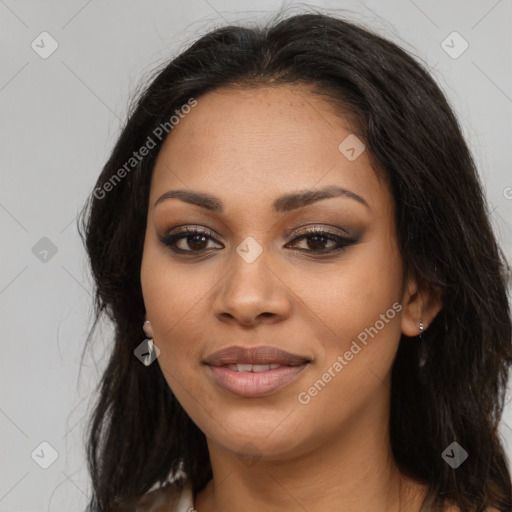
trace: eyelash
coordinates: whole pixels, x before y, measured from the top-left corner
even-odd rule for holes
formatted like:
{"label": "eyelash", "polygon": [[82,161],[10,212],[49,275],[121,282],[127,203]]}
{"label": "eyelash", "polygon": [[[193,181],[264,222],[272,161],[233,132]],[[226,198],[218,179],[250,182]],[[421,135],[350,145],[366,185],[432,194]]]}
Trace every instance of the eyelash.
{"label": "eyelash", "polygon": [[[341,251],[347,247],[356,243],[357,241],[351,238],[337,234],[331,232],[321,228],[314,227],[307,229],[301,231],[291,242],[295,242],[309,237],[318,236],[324,237],[337,243],[335,249],[325,250],[299,249],[302,252],[308,252],[317,255],[326,255]],[[180,240],[192,235],[202,235],[216,241],[213,232],[208,229],[202,229],[194,227],[183,227],[177,229],[176,232],[168,234],[159,238],[160,242],[169,247],[175,253],[180,254],[195,253],[196,255],[203,254],[210,249],[194,250],[184,250],[176,247],[176,243]]]}

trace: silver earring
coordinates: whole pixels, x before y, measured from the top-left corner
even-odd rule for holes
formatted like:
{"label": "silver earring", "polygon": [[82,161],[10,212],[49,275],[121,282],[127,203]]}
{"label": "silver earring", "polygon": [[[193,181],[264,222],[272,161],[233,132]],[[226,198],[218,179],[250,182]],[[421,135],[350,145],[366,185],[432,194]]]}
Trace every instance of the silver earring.
{"label": "silver earring", "polygon": [[419,331],[420,329],[419,340],[420,344],[419,348],[419,352],[418,354],[419,358],[418,363],[420,368],[424,367],[427,361],[427,347],[425,343],[424,344],[422,335],[424,331],[424,327],[422,322],[419,322]]}
{"label": "silver earring", "polygon": [[[153,360],[154,342],[152,338],[147,338],[143,341],[147,343],[147,353],[144,354],[144,359],[143,363],[147,366],[153,362]],[[151,322],[147,320],[143,322],[143,326],[148,324]]]}

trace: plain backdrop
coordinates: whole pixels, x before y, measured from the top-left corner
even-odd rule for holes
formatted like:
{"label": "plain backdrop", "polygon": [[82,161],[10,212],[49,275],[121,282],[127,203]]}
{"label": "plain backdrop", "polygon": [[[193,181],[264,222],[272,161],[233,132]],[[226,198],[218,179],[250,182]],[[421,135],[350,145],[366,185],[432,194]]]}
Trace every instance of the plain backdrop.
{"label": "plain backdrop", "polygon": [[[91,282],[83,248],[76,229],[76,215],[84,203],[119,134],[132,95],[150,71],[179,52],[210,28],[232,23],[266,21],[284,5],[296,14],[307,5],[273,0],[190,0],[184,1],[86,0],[56,1],[0,0],[0,167],[1,171],[0,214],[2,241],[0,276],[0,304],[2,333],[0,405],[0,512],[84,511],[90,490],[83,443],[85,419],[109,350],[109,328],[106,324],[97,336],[93,350],[87,353],[79,376],[81,356],[92,313]],[[448,97],[460,121],[482,177],[498,237],[509,258],[512,251],[512,221],[511,124],[512,92],[511,33],[512,3],[508,0],[385,0],[316,2],[313,7],[334,9],[380,33],[423,60]],[[512,403],[508,403],[500,429],[509,457],[512,453]]]}

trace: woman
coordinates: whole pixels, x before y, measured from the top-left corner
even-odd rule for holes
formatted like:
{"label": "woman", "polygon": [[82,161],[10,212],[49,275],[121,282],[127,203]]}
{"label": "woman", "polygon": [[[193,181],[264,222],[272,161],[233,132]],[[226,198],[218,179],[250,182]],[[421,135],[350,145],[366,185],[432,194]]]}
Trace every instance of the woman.
{"label": "woman", "polygon": [[293,510],[456,511],[512,510],[511,479],[498,431],[512,351],[510,314],[506,289],[507,263],[494,237],[474,162],[449,104],[429,74],[399,47],[356,25],[321,13],[287,17],[264,28],[225,27],[206,35],[163,68],[141,96],[97,182],[81,224],[96,286],[96,322],[105,312],[115,325],[115,338],[90,427],[88,454],[93,486],[90,510],[261,511]]}

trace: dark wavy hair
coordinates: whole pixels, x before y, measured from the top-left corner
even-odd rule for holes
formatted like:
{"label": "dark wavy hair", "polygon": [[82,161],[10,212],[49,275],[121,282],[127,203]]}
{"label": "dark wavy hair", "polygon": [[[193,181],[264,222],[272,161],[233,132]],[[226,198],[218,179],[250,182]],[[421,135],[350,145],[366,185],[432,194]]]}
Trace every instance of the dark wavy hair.
{"label": "dark wavy hair", "polygon": [[[511,322],[507,290],[510,269],[492,231],[488,209],[474,162],[452,108],[426,68],[404,50],[366,28],[335,16],[314,12],[279,18],[258,27],[229,26],[212,30],[155,72],[130,109],[126,123],[79,219],[79,230],[88,254],[95,285],[94,322],[84,347],[88,347],[100,319],[106,314],[116,328],[110,358],[103,375],[88,428],[87,457],[92,483],[91,511],[100,512],[119,510],[120,504],[133,501],[182,470],[190,479],[196,493],[213,477],[205,437],[175,399],[158,365],[144,366],[132,353],[142,340],[145,309],[141,290],[140,271],[152,170],[164,137],[154,137],[164,122],[169,129],[169,118],[189,101],[217,88],[301,85],[322,96],[350,123],[355,134],[364,141],[375,172],[386,179],[394,196],[397,239],[405,267],[426,289],[441,290],[443,307],[418,343],[403,335],[392,369],[390,425],[392,450],[401,473],[428,485],[436,508],[452,502],[463,511],[482,512],[491,505],[503,511],[512,511],[512,487],[507,458],[500,440],[498,428],[504,405],[506,384],[512,359]],[[441,454],[454,440],[467,450],[469,457],[456,471],[443,460]],[[135,165],[130,159],[150,138],[157,144]]]}

